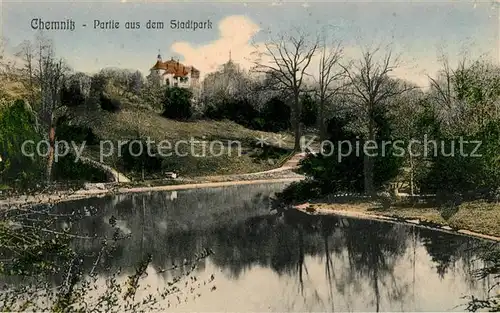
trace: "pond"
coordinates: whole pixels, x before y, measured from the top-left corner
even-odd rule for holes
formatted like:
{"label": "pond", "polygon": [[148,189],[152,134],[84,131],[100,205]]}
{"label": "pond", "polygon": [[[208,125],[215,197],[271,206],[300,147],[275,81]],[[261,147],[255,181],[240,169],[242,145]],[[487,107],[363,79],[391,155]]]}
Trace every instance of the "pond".
{"label": "pond", "polygon": [[[110,257],[99,260],[105,265],[96,269],[102,278],[121,267],[120,279],[124,279],[134,271],[136,265],[149,253],[153,256],[146,275],[143,279],[141,292],[147,293],[163,287],[176,273],[171,264],[182,264],[204,249],[209,249],[214,253],[201,260],[193,274],[177,294],[162,301],[162,307],[170,312],[217,311],[260,312],[275,311],[464,311],[465,296],[474,295],[484,297],[495,281],[477,280],[470,272],[482,266],[476,259],[476,248],[481,244],[480,240],[405,225],[336,217],[320,217],[300,218],[292,216],[278,217],[270,212],[269,195],[282,190],[287,185],[279,183],[218,188],[120,195],[58,204],[53,210],[68,213],[82,208],[95,208],[97,212],[70,226],[73,232],[84,235],[112,236],[114,231],[109,220],[116,220],[116,225],[122,234],[130,234],[130,238],[121,241]],[[100,240],[79,239],[74,242],[77,249],[94,257],[100,250]],[[84,266],[92,268],[94,258],[90,257]]]}

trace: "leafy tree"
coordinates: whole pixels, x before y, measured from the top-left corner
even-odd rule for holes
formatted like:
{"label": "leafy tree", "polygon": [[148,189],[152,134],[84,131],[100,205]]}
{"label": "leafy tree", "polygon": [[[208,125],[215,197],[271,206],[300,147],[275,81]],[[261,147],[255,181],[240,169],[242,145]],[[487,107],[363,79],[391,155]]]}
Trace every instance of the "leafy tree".
{"label": "leafy tree", "polygon": [[[500,185],[498,154],[498,143],[500,139],[498,110],[499,90],[499,67],[482,60],[472,62],[462,59],[455,70],[453,69],[445,58],[438,78],[431,78],[431,89],[427,96],[425,110],[418,126],[429,133],[438,146],[428,158],[429,168],[418,178],[422,191],[435,193],[442,192],[467,194],[474,197],[483,197],[487,196]],[[476,151],[479,142],[481,144]],[[475,156],[471,155],[473,151]]]}
{"label": "leafy tree", "polygon": [[441,126],[443,132],[452,135],[465,132],[476,132],[478,128],[487,124],[490,118],[499,119],[498,100],[500,89],[500,68],[487,60],[480,59],[472,62],[465,57],[461,59],[455,69],[450,65],[448,60],[444,55],[441,59],[442,67],[436,78],[429,77],[431,87],[428,94]]}
{"label": "leafy tree", "polygon": [[[442,137],[438,140],[437,151],[433,154],[431,167],[429,173],[421,179],[420,184],[425,192],[438,192],[438,191],[467,193],[467,192],[478,193],[495,190],[500,184],[500,164],[498,144],[500,141],[500,127],[499,121],[492,120],[475,134],[459,136],[452,138],[446,137]],[[460,141],[464,141],[461,148]]]}
{"label": "leafy tree", "polygon": [[[40,175],[42,166],[38,157],[32,158],[23,154],[21,148],[24,141],[31,140],[36,144],[42,139],[34,127],[34,114],[24,101],[18,100],[12,104],[4,106],[0,106],[0,179],[7,183],[11,183],[16,180],[20,180],[21,183],[33,183],[36,179],[41,178]],[[25,152],[35,154],[33,146],[28,145]]]}
{"label": "leafy tree", "polygon": [[102,73],[98,73],[98,74],[93,75],[91,79],[90,91],[91,97],[98,98],[100,94],[101,94],[105,91],[107,82],[105,77]]}

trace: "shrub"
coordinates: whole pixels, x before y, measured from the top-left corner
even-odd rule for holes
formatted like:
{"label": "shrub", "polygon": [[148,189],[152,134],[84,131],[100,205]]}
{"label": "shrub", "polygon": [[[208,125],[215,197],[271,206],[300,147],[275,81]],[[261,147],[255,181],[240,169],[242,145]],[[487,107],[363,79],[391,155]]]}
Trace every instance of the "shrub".
{"label": "shrub", "polygon": [[186,120],[191,118],[192,114],[192,110],[191,103],[193,95],[189,89],[177,87],[169,88],[166,89],[163,101],[163,116],[168,118],[182,120]]}
{"label": "shrub", "polygon": [[254,128],[259,127],[259,121],[257,120],[259,117],[259,113],[250,102],[248,99],[229,99],[221,99],[216,103],[212,103],[207,106],[205,110],[204,115],[206,118],[218,120],[227,119],[239,124],[250,128]]}
{"label": "shrub", "polygon": [[258,149],[258,153],[255,155],[255,159],[260,160],[277,159],[281,159],[284,155],[289,155],[290,151],[286,149],[273,146],[267,144],[263,145],[259,143],[255,142],[254,145],[254,149]]}
{"label": "shrub", "polygon": [[262,126],[263,126],[261,130],[273,132],[277,132],[282,131],[289,129],[290,125],[291,110],[289,106],[281,99],[277,97],[274,97],[267,102],[261,112],[260,117],[264,122],[261,122]]}
{"label": "shrub", "polygon": [[120,111],[121,109],[121,102],[117,99],[108,97],[104,94],[100,94],[99,102],[102,109],[109,112],[115,113]]}
{"label": "shrub", "polygon": [[75,162],[76,156],[71,153],[63,157],[59,157],[58,161],[54,162],[53,173],[53,178],[56,180],[73,180],[93,182],[103,182],[107,181],[107,174],[102,170],[92,166],[92,165],[80,162]]}
{"label": "shrub", "polygon": [[64,119],[60,119],[56,129],[56,140],[64,140],[68,142],[72,141],[76,143],[80,143],[84,142],[88,145],[95,145],[99,144],[99,140],[98,136],[94,134],[93,130],[89,127],[74,125],[68,125]]}
{"label": "shrub", "polygon": [[256,109],[249,99],[244,98],[238,99],[219,98],[218,100],[207,104],[203,113],[203,117],[210,119],[219,120],[227,119],[244,126],[252,129],[273,132],[277,132],[289,129],[291,112],[290,108],[283,100],[278,97],[274,97],[266,103],[260,111]]}
{"label": "shrub", "polygon": [[[134,144],[134,141],[130,141],[125,145],[121,146],[121,164],[125,170],[130,171],[134,171],[138,172],[143,170],[147,173],[151,173],[161,171],[162,167],[162,157],[157,156],[157,152],[155,148],[150,145],[150,149],[151,155],[149,155],[147,149],[144,148],[148,146],[146,142],[142,140],[136,140],[142,144]],[[143,151],[140,151],[140,146],[143,146]]]}
{"label": "shrub", "polygon": [[68,86],[64,86],[61,91],[61,101],[62,105],[69,107],[75,107],[84,104],[85,100],[85,98],[81,90],[80,85],[78,81],[74,81]]}

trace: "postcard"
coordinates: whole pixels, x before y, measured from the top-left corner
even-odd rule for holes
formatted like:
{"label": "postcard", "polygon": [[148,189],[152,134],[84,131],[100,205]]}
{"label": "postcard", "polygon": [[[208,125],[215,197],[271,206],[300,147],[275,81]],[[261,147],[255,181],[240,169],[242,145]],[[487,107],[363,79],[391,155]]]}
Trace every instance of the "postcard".
{"label": "postcard", "polygon": [[0,283],[0,307],[3,312],[304,312],[499,311],[500,293],[500,120],[499,7],[496,1],[184,1],[115,0],[25,1],[0,1]]}

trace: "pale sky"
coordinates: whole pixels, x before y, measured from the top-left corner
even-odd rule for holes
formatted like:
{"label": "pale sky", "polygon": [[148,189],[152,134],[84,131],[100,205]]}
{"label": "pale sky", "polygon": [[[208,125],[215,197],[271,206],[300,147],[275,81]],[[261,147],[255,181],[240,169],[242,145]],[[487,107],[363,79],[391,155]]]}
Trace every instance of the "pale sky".
{"label": "pale sky", "polygon": [[[54,40],[58,56],[65,58],[75,70],[91,73],[106,67],[137,69],[146,74],[154,63],[159,49],[164,59],[177,58],[182,62],[200,69],[204,76],[228,60],[230,50],[232,59],[248,69],[252,64],[249,58],[255,49],[253,43],[261,43],[269,38],[264,32],[280,33],[296,26],[313,35],[327,25],[334,27],[334,38],[342,42],[347,57],[358,58],[360,47],[391,43],[394,51],[400,54],[404,65],[394,74],[423,86],[427,84],[426,74],[434,75],[438,68],[437,58],[444,51],[453,62],[465,49],[473,56],[486,55],[497,62],[499,58],[498,37],[500,19],[498,3],[490,1],[445,1],[409,2],[405,1],[345,2],[235,2],[125,1],[41,1],[33,2],[4,0],[2,4],[2,32],[8,43],[10,53],[24,40],[33,39],[37,32],[31,28],[31,19],[60,20],[70,18],[75,21],[77,29],[73,32],[45,31],[45,35]],[[182,20],[211,21],[213,28],[206,30],[172,30],[169,23],[173,19]],[[121,27],[117,30],[96,30],[91,27],[94,19],[121,21]],[[165,22],[165,30],[147,30],[144,26],[148,19]],[[126,30],[123,26],[126,21],[139,21],[143,26],[138,30]],[[318,64],[313,61],[311,70],[315,70]],[[83,23],[89,24],[86,28],[81,27]]]}

